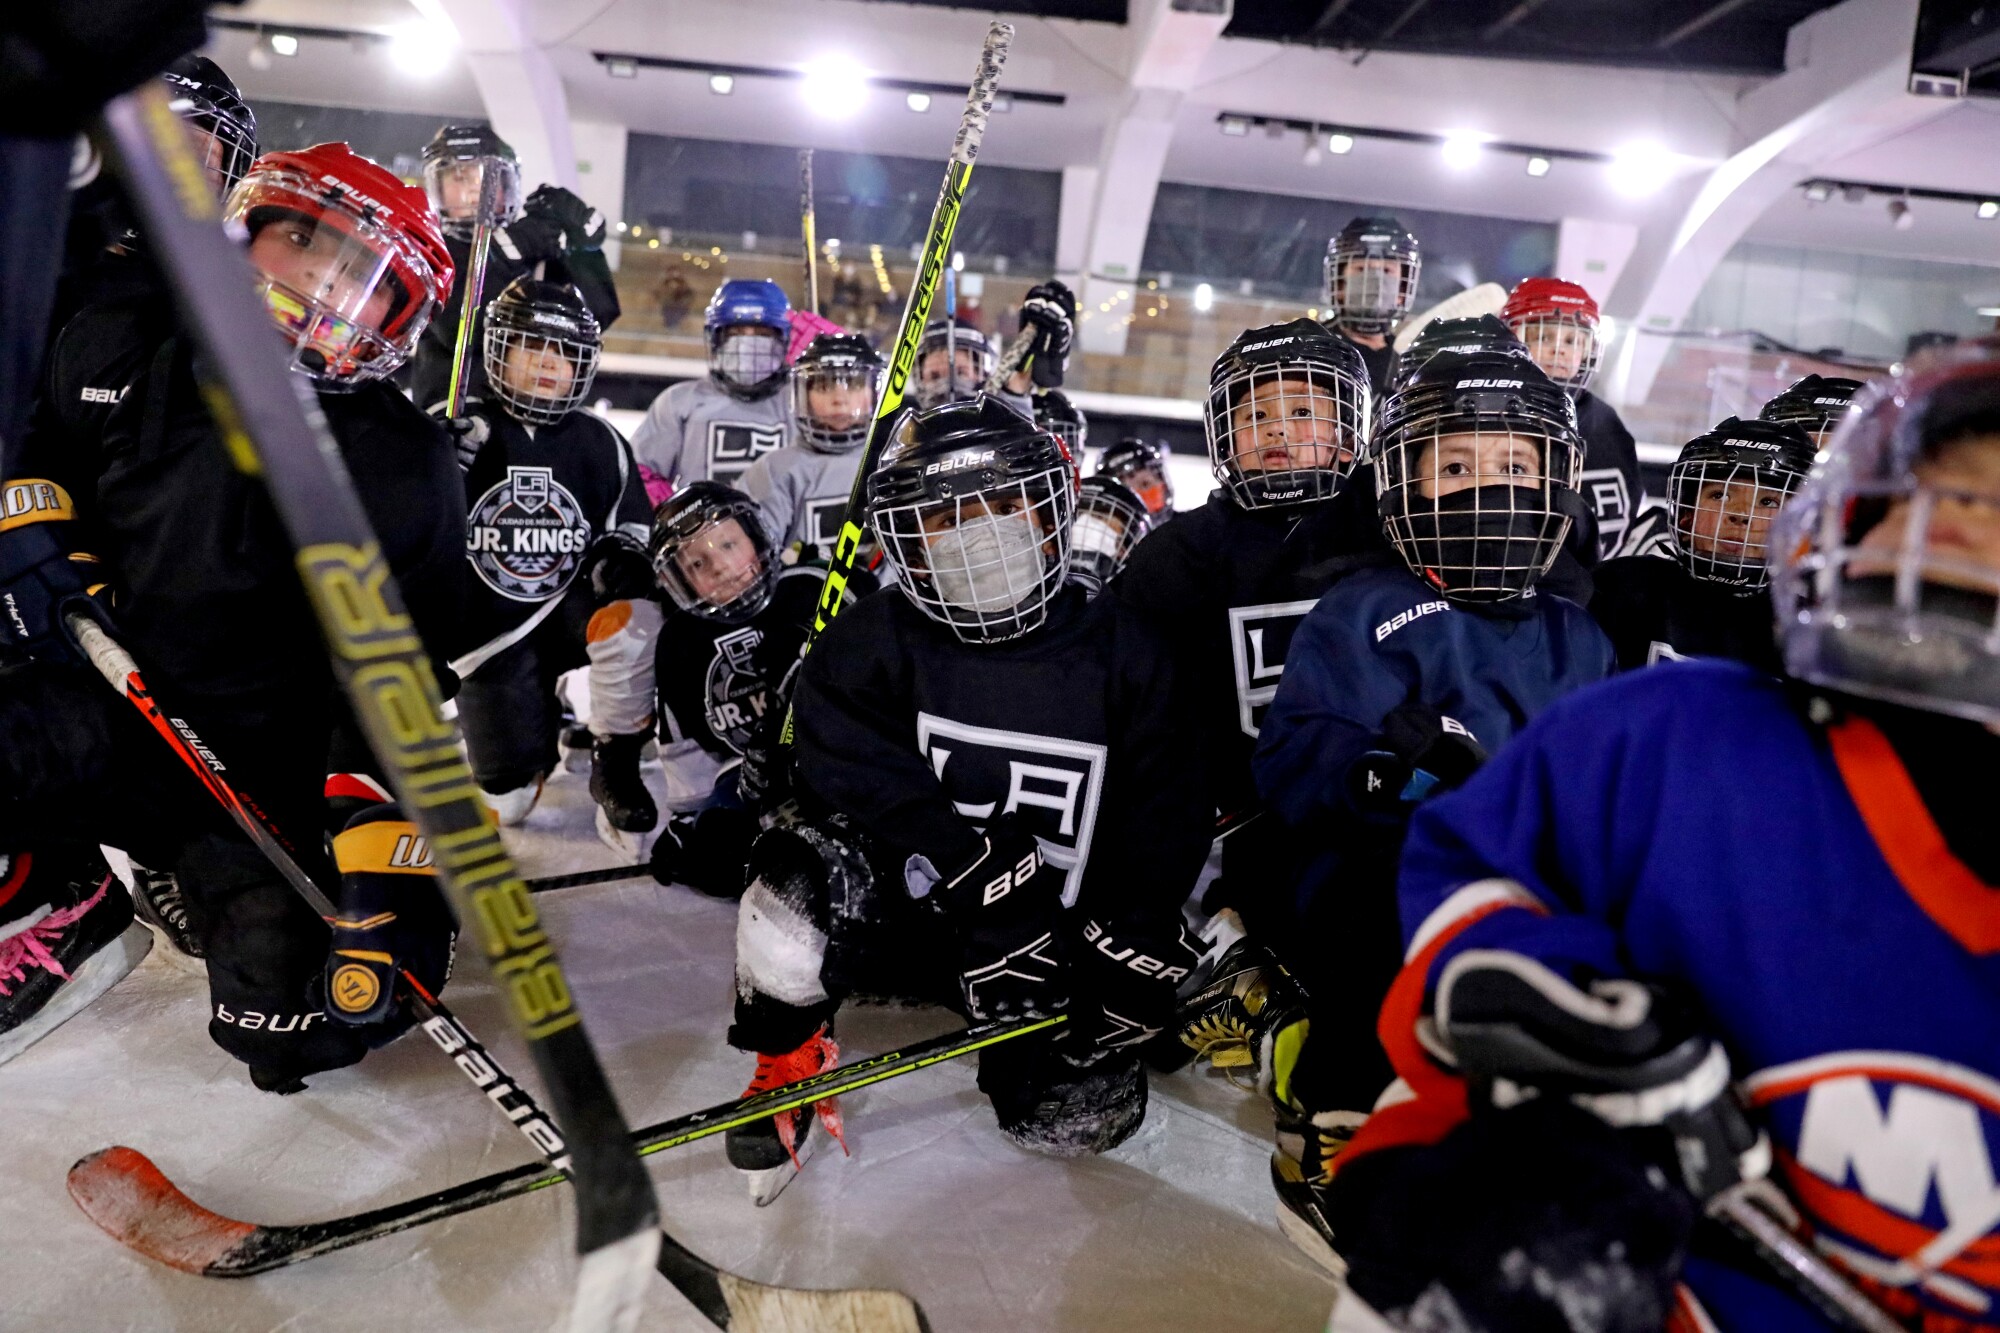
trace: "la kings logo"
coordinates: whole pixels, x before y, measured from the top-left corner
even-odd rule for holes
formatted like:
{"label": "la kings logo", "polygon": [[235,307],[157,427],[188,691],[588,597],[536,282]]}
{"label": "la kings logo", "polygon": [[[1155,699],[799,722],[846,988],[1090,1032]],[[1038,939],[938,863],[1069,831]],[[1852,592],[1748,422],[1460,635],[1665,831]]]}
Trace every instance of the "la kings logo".
{"label": "la kings logo", "polygon": [[806,500],[803,504],[800,519],[800,537],[808,547],[816,547],[822,555],[830,555],[837,544],[845,515],[847,496],[842,496]]}
{"label": "la kings logo", "polygon": [[1619,468],[1585,470],[1581,475],[1582,492],[1590,505],[1597,521],[1599,558],[1609,558],[1618,551],[1632,520],[1632,503],[1626,476]]}
{"label": "la kings logo", "polygon": [[562,592],[575,576],[592,537],[592,525],[572,493],[553,478],[551,469],[544,467],[508,467],[506,478],[488,490],[474,505],[468,520],[468,555],[477,574],[495,592],[514,601],[542,602]]}
{"label": "la kings logo", "polygon": [[703,705],[713,734],[738,754],[745,752],[756,727],[769,709],[769,688],[755,662],[755,652],[763,640],[763,631],[753,626],[727,633],[715,639],[715,654],[706,673]]}
{"label": "la kings logo", "polygon": [[733,486],[755,460],[784,444],[785,433],[783,425],[748,424],[714,421],[708,424],[706,447],[710,479]]}
{"label": "la kings logo", "polygon": [[1317,604],[1316,598],[1282,603],[1229,608],[1231,642],[1240,726],[1246,735],[1256,738],[1264,714],[1275,695],[1292,637],[1304,616]]}
{"label": "la kings logo", "polygon": [[1100,744],[967,725],[919,711],[917,719],[918,745],[958,813],[982,827],[1004,814],[1016,815],[1039,841],[1047,861],[1065,872],[1064,906],[1076,903],[1100,805],[1108,749]]}

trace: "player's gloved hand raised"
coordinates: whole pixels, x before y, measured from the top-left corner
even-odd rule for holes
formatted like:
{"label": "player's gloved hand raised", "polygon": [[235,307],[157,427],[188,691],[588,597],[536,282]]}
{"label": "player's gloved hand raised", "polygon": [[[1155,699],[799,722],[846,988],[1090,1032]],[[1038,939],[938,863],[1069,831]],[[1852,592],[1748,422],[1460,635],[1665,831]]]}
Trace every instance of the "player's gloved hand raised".
{"label": "player's gloved hand raised", "polygon": [[594,598],[600,603],[648,597],[655,589],[655,577],[651,559],[636,539],[623,532],[611,532],[597,539],[586,553],[584,566]]}
{"label": "player's gloved hand raised", "polygon": [[439,409],[434,417],[445,429],[451,438],[456,460],[462,472],[469,472],[480,451],[491,436],[490,422],[480,416],[448,417]]}
{"label": "player's gloved hand raised", "polygon": [[1073,340],[1078,309],[1075,296],[1065,284],[1052,280],[1032,287],[1024,299],[1020,314],[1021,328],[1035,330],[1036,342],[1032,350],[1031,376],[1035,385],[1042,388],[1061,388]]}
{"label": "player's gloved hand raised", "polygon": [[960,986],[970,1015],[979,1021],[1048,1017],[1067,1008],[1069,997],[1061,946],[1056,936],[1064,874],[1048,863],[1037,839],[1009,817],[1003,817],[988,828],[980,854],[944,875],[922,856],[911,857],[904,874],[914,897],[929,895],[951,922],[960,941]]}
{"label": "player's gloved hand raised", "polygon": [[393,802],[358,812],[332,843],[341,878],[341,896],[324,977],[324,1008],[331,1020],[367,1031],[359,1034],[372,1046],[381,1046],[403,1033],[414,1020],[405,995],[405,969],[433,995],[442,989],[450,974],[456,930],[453,918],[437,888],[429,845]]}
{"label": "player's gloved hand raised", "polygon": [[524,203],[522,216],[509,226],[508,232],[522,258],[529,261],[559,258],[570,253],[601,248],[607,233],[604,217],[574,193],[560,186],[544,184],[533,191]]}
{"label": "player's gloved hand raised", "polygon": [[1485,749],[1464,725],[1426,705],[1411,702],[1396,708],[1384,720],[1378,743],[1353,763],[1347,777],[1348,793],[1356,808],[1367,812],[1395,814],[1432,795],[1462,785],[1487,758]]}

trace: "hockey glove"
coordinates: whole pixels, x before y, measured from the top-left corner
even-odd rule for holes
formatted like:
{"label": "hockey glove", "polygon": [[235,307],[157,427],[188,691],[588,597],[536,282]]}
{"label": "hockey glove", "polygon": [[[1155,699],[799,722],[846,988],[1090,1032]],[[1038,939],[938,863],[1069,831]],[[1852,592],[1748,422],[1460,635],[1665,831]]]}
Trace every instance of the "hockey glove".
{"label": "hockey glove", "polygon": [[361,811],[332,843],[341,878],[341,897],[324,978],[324,1011],[336,1022],[368,1030],[356,1034],[376,1048],[401,1035],[414,1022],[400,973],[406,970],[433,995],[442,989],[450,975],[456,930],[451,913],[437,889],[429,846],[394,802]]}
{"label": "hockey glove", "polygon": [[1049,1017],[1068,1008],[1069,996],[1057,932],[1064,874],[1048,863],[1036,838],[1006,816],[988,828],[980,854],[948,876],[939,874],[923,856],[911,857],[904,873],[913,896],[929,896],[951,922],[960,944],[959,983],[969,1013],[976,1021]]}
{"label": "hockey glove", "polygon": [[1083,927],[1084,947],[1078,956],[1075,975],[1078,1008],[1057,1046],[1074,1064],[1094,1061],[1106,1052],[1146,1042],[1174,1023],[1177,1012],[1177,989],[1187,978],[1200,957],[1177,911],[1163,916],[1132,913],[1108,920],[1088,919]]}
{"label": "hockey glove", "polygon": [[1062,387],[1073,338],[1078,309],[1075,296],[1065,284],[1052,280],[1031,288],[1024,300],[1020,313],[1020,327],[1035,330],[1036,340],[1032,350],[1031,376],[1035,385],[1041,389]]}
{"label": "hockey glove", "polygon": [[51,482],[26,481],[10,484],[8,493],[47,498],[47,508],[29,510],[0,525],[0,645],[36,659],[88,664],[63,621],[72,611],[83,611],[110,629],[110,620],[100,598],[105,588],[96,557],[66,552],[58,542],[52,524],[69,522],[75,516],[66,492]]}
{"label": "hockey glove", "polygon": [[691,816],[670,816],[650,850],[648,871],[661,884],[682,884],[709,896],[729,900],[740,899],[745,891],[750,851],[760,832],[756,819],[745,810],[714,806]]}
{"label": "hockey glove", "polygon": [[1486,760],[1486,751],[1466,726],[1426,705],[1411,703],[1396,708],[1384,720],[1377,745],[1354,762],[1347,776],[1348,795],[1357,809],[1376,814],[1396,814],[1436,793],[1462,785]]}
{"label": "hockey glove", "polygon": [[558,258],[568,253],[601,248],[608,232],[602,215],[571,191],[559,186],[545,184],[533,191],[525,201],[522,217],[508,229],[524,259],[539,260]]}
{"label": "hockey glove", "polygon": [[1438,981],[1434,1013],[1438,1033],[1464,1073],[1485,1086],[1492,1105],[1503,1109],[1539,1095],[1563,1096],[1617,1128],[1663,1128],[1671,1135],[1688,1190],[1703,1200],[1740,1180],[1761,1177],[1768,1168],[1769,1147],[1751,1128],[1730,1094],[1729,1060],[1721,1044],[1698,1029],[1689,1010],[1656,986],[1629,979],[1603,977],[1581,988],[1535,959],[1507,950],[1469,950],[1450,960]]}
{"label": "hockey glove", "polygon": [[599,604],[648,597],[655,590],[655,576],[651,560],[637,540],[626,533],[613,531],[597,539],[586,553],[584,565],[594,597]]}
{"label": "hockey glove", "polygon": [[490,423],[481,416],[447,417],[440,410],[436,418],[445,428],[451,438],[456,459],[462,473],[469,472],[482,448],[491,436]]}

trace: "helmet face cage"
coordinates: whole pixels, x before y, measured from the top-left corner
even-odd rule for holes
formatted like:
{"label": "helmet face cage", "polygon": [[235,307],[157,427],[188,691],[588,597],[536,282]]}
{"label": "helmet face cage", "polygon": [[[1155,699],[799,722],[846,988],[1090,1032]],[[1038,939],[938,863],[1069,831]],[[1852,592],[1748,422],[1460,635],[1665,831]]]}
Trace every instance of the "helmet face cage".
{"label": "helmet face cage", "polygon": [[1065,396],[1057,397],[1058,391],[1047,391],[1034,396],[1035,420],[1037,426],[1061,440],[1073,458],[1081,459],[1087,436],[1087,419]]}
{"label": "helmet face cage", "polygon": [[592,387],[600,356],[599,343],[524,329],[489,316],[484,330],[483,359],[488,385],[510,414],[527,424],[548,424],[560,419],[581,405]]}
{"label": "helmet face cage", "polygon": [[1672,521],[1671,537],[1674,556],[1693,578],[1730,587],[1746,595],[1767,587],[1771,525],[1803,479],[1804,472],[1775,461],[1757,462],[1689,450],[1670,468],[1667,484]]}
{"label": "helmet face cage", "polygon": [[984,391],[996,368],[998,360],[989,340],[980,331],[964,326],[948,327],[942,320],[927,327],[920,342],[917,356],[914,394],[919,408],[932,408],[948,402],[969,400]]}
{"label": "helmet face cage", "polygon": [[1001,642],[1030,632],[1046,620],[1048,606],[1068,576],[1076,498],[1074,465],[1060,462],[1038,472],[987,479],[976,487],[873,508],[869,520],[885,556],[895,566],[901,591],[926,615],[950,628],[961,642]]}
{"label": "helmet face cage", "polygon": [[[326,387],[351,386],[390,375],[408,359],[439,298],[439,276],[419,247],[365,206],[354,203],[348,194],[285,164],[255,168],[230,196],[224,219],[251,236],[251,258],[263,277],[259,288],[269,313],[292,347],[292,366]],[[422,290],[410,290],[412,277],[423,284]]]}
{"label": "helmet face cage", "polygon": [[1410,310],[1415,297],[1422,256],[1401,230],[1354,234],[1346,231],[1330,240],[1324,265],[1327,299],[1340,326],[1366,335],[1384,333]]}
{"label": "helmet face cage", "polygon": [[1157,446],[1129,439],[1106,451],[1098,464],[1097,475],[1113,478],[1134,493],[1154,517],[1173,509],[1174,493],[1165,453]]}
{"label": "helmet face cage", "polygon": [[1205,416],[1205,428],[1213,473],[1239,504],[1247,509],[1270,508],[1332,498],[1352,468],[1369,435],[1372,397],[1368,384],[1334,362],[1305,356],[1267,364],[1239,365],[1211,383]]}
{"label": "helmet face cage", "polygon": [[198,154],[220,197],[225,197],[240,182],[259,153],[254,112],[237,97],[190,76],[170,69],[160,76],[170,92],[170,105],[177,117],[205,138],[198,146]]}
{"label": "helmet face cage", "polygon": [[1962,350],[1943,371],[1906,377],[1867,391],[1832,441],[1829,452],[1779,516],[1772,537],[1772,586],[1786,674],[1831,688],[1991,724],[2000,723],[2000,541],[2000,363],[1976,359],[1985,348]]}
{"label": "helmet face cage", "polygon": [[471,240],[480,219],[482,201],[488,201],[487,222],[500,226],[519,217],[524,203],[518,161],[490,152],[479,152],[470,144],[464,152],[452,151],[448,142],[440,152],[426,151],[423,167],[424,190],[445,234],[459,240]]}
{"label": "helmet face cage", "polygon": [[1524,597],[1554,561],[1571,527],[1584,452],[1572,417],[1497,391],[1460,392],[1448,384],[1406,391],[1430,400],[1414,402],[1387,421],[1374,453],[1378,500],[1386,537],[1411,570],[1453,601],[1488,604]]}
{"label": "helmet face cage", "polygon": [[780,572],[779,561],[759,518],[755,504],[747,496],[717,485],[718,498],[700,497],[676,511],[670,499],[656,518],[650,546],[656,581],[681,611],[714,622],[737,624],[753,618],[769,603]]}
{"label": "helmet face cage", "polygon": [[1537,311],[1510,321],[1511,329],[1546,375],[1573,396],[1585,390],[1593,378],[1601,357],[1597,318],[1571,310]]}
{"label": "helmet face cage", "polygon": [[866,440],[887,371],[879,360],[871,362],[854,359],[802,360],[791,367],[790,380],[794,414],[802,441],[817,452],[837,454],[851,452]]}
{"label": "helmet face cage", "polygon": [[1153,516],[1140,498],[1114,479],[1100,475],[1085,479],[1081,485],[1075,516],[1071,528],[1071,563],[1073,572],[1101,589],[1123,568],[1131,553],[1150,528]]}

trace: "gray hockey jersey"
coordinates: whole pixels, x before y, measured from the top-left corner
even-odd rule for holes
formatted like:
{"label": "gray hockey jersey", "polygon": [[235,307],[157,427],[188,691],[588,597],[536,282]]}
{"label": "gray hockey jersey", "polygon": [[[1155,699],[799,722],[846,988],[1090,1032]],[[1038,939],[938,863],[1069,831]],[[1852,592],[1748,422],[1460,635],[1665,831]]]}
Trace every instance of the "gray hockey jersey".
{"label": "gray hockey jersey", "polygon": [[789,394],[783,387],[763,398],[747,401],[733,397],[706,378],[673,384],[656,398],[630,439],[637,461],[680,488],[695,480],[710,479],[734,486],[756,459],[788,443],[793,430]]}
{"label": "gray hockey jersey", "polygon": [[781,550],[803,542],[805,558],[831,559],[862,452],[860,448],[834,455],[796,444],[763,455],[743,473],[738,486],[758,504],[768,535]]}

